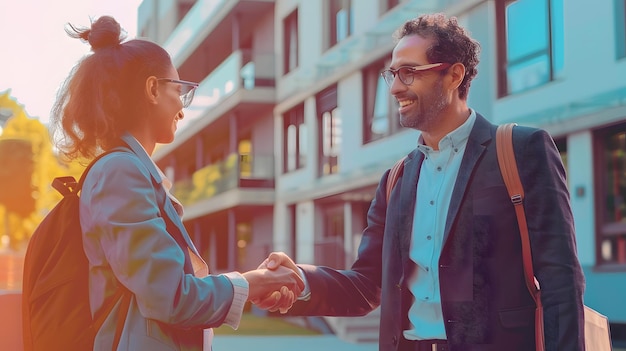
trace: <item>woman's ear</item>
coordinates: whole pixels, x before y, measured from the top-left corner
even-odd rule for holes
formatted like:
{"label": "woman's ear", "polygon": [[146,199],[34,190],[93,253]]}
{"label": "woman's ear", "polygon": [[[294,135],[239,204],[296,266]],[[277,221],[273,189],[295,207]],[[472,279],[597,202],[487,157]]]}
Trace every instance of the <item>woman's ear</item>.
{"label": "woman's ear", "polygon": [[156,104],[159,93],[158,88],[158,81],[156,77],[152,76],[151,76],[146,79],[145,84],[145,95],[147,99],[150,104]]}

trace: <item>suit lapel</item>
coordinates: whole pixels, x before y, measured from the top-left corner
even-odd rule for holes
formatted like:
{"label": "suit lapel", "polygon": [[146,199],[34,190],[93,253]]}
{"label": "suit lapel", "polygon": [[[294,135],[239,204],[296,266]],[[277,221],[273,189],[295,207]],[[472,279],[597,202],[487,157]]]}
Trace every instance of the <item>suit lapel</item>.
{"label": "suit lapel", "polygon": [[491,133],[491,124],[483,117],[477,113],[476,120],[468,139],[464,155],[454,187],[448,212],[446,220],[443,242],[444,247],[449,236],[451,228],[459,211],[460,205],[464,199],[468,184],[477,162],[482,156],[486,149],[486,146],[492,138]]}
{"label": "suit lapel", "polygon": [[404,265],[406,268],[409,261],[409,253],[412,235],[412,230],[416,199],[417,183],[422,163],[424,159],[424,154],[416,149],[406,158],[404,165],[403,173],[400,180],[401,189],[399,207],[397,207],[397,213],[399,213],[398,232],[400,236],[399,240],[401,257]]}

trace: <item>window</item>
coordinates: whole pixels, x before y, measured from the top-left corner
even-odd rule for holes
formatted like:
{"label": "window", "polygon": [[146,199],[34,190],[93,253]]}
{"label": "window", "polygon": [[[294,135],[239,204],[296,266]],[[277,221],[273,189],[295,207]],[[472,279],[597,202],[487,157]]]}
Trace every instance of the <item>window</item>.
{"label": "window", "polygon": [[362,71],[363,77],[363,144],[375,141],[398,132],[401,128],[399,118],[397,101],[391,95],[388,87],[380,74],[389,64],[389,59],[381,60],[367,67]]}
{"label": "window", "polygon": [[596,173],[594,177],[599,180],[596,184],[597,239],[596,256],[598,265],[626,265],[626,139],[626,123],[595,132],[595,151]]}
{"label": "window", "polygon": [[353,10],[351,6],[351,0],[329,0],[329,12],[330,26],[328,48],[332,47],[349,36],[354,32],[353,27],[354,25]]}
{"label": "window", "polygon": [[396,6],[399,5],[400,0],[380,0],[380,4],[381,12],[379,13],[383,14],[387,12]]}
{"label": "window", "polygon": [[319,209],[323,219],[323,232],[316,236],[315,243],[315,264],[327,266],[339,269],[345,269],[345,256],[346,254],[344,246],[345,218],[343,203],[329,203],[320,205]]}
{"label": "window", "polygon": [[239,141],[238,149],[239,159],[239,176],[242,178],[251,178],[253,169],[253,164],[252,143],[249,137]]}
{"label": "window", "polygon": [[626,57],[626,0],[615,0],[615,12],[616,34],[616,49],[617,59]]}
{"label": "window", "polygon": [[496,1],[499,75],[498,74],[498,93],[500,97],[516,93],[542,85],[555,79],[562,70],[564,58],[563,27],[563,0],[520,0],[516,1]]}
{"label": "window", "polygon": [[318,116],[320,155],[320,164],[319,175],[325,175],[338,173],[339,169],[338,164],[338,157],[341,144],[342,135],[341,130],[341,119],[339,111],[337,107],[337,93],[336,86],[324,90],[316,96]]}
{"label": "window", "polygon": [[283,69],[283,73],[285,74],[298,67],[299,62],[298,57],[298,12],[297,9],[283,20]]}
{"label": "window", "polygon": [[285,173],[293,171],[304,167],[306,163],[307,145],[307,129],[304,120],[304,105],[300,104],[283,115],[283,170]]}

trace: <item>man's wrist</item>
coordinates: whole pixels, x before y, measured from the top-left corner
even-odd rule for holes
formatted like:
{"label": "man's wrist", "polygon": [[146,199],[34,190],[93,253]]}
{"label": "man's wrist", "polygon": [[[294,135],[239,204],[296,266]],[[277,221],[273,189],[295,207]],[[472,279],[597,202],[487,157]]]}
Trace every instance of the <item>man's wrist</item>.
{"label": "man's wrist", "polygon": [[302,301],[306,301],[310,300],[311,294],[310,288],[308,284],[308,282],[305,275],[303,271],[299,266],[298,268],[300,275],[304,282],[304,288],[298,297],[297,300]]}

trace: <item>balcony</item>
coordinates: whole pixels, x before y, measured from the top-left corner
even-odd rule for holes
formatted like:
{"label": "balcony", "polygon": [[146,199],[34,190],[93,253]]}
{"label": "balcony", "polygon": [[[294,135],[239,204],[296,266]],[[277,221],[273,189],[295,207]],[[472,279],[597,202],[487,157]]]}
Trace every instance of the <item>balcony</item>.
{"label": "balcony", "polygon": [[[158,160],[172,151],[206,127],[224,116],[234,109],[245,109],[246,100],[251,103],[250,109],[256,109],[255,103],[273,102],[275,98],[274,93],[274,54],[260,54],[251,50],[247,49],[235,51],[210,74],[201,82],[195,93],[192,103],[185,111],[185,118],[179,121],[176,137],[173,143],[160,145],[153,154],[153,159]],[[239,96],[224,104],[224,100],[240,92],[248,92]]]}
{"label": "balcony", "polygon": [[187,206],[210,198],[236,188],[274,188],[274,162],[273,155],[253,155],[231,154],[224,161],[206,166],[198,170],[193,173],[191,179],[182,180],[174,183],[173,190],[174,196]]}

